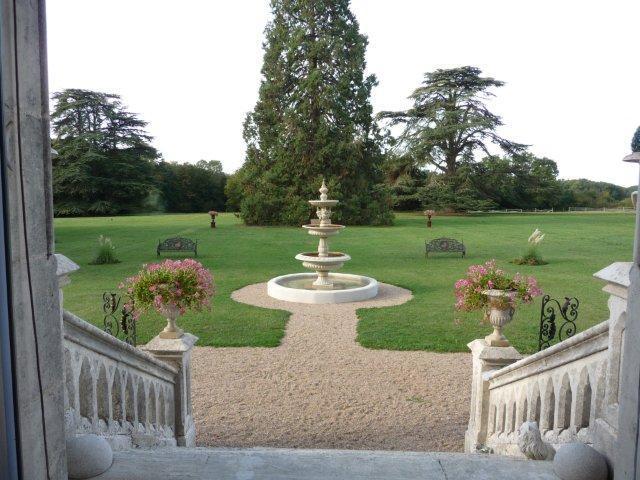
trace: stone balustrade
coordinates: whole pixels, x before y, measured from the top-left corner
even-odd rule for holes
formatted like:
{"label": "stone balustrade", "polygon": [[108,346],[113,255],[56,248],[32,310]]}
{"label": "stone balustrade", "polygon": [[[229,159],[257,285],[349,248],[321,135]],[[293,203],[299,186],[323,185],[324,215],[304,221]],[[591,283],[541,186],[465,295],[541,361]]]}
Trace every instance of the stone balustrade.
{"label": "stone balustrade", "polygon": [[151,355],[123,342],[65,310],[63,314],[65,399],[67,433],[95,433],[106,437],[114,448],[128,447],[133,444],[154,445],[176,445],[175,430],[175,410],[174,403],[177,368],[155,358]]}
{"label": "stone balustrade", "polygon": [[555,446],[576,441],[593,445],[612,459],[615,457],[621,352],[626,316],[629,263],[615,263],[594,275],[607,282],[603,290],[610,294],[609,303],[610,318],[599,324],[545,350],[523,358],[513,347],[490,347],[481,339],[469,344],[474,360],[471,413],[465,440],[465,451],[473,451],[482,447],[488,447],[498,454],[521,455],[518,445],[518,428],[526,421],[538,422],[543,440]]}
{"label": "stone balustrade", "polygon": [[[65,396],[65,417],[67,438],[89,433],[103,436],[115,450],[135,446],[195,446],[195,430],[191,409],[190,386],[190,351],[198,338],[186,333],[182,338],[167,340],[156,337],[148,344],[139,348],[134,347],[110,335],[73,314],[61,308],[63,340]],[[68,275],[79,267],[65,257],[57,254],[60,300],[62,304],[62,288],[69,283]]]}

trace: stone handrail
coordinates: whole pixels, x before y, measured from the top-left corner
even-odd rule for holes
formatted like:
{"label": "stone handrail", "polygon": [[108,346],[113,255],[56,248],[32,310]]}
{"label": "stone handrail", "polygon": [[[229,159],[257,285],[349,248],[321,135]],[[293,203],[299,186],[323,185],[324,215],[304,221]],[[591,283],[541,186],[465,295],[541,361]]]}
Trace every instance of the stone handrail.
{"label": "stone handrail", "polygon": [[135,445],[176,445],[175,431],[175,410],[174,406],[175,386],[178,369],[104,332],[65,310],[63,314],[65,397],[67,433],[95,433],[107,438],[114,448],[123,448]]}
{"label": "stone handrail", "polygon": [[465,441],[465,450],[470,451],[485,447],[498,454],[521,455],[518,445],[518,428],[526,421],[534,421],[538,423],[543,440],[555,446],[576,441],[593,445],[612,459],[615,455],[620,369],[620,356],[626,316],[629,263],[615,263],[594,275],[607,282],[603,290],[609,294],[609,319],[554,346],[524,358],[512,347],[504,348],[488,347],[483,340],[477,340],[468,345],[473,352],[474,364],[471,413]]}

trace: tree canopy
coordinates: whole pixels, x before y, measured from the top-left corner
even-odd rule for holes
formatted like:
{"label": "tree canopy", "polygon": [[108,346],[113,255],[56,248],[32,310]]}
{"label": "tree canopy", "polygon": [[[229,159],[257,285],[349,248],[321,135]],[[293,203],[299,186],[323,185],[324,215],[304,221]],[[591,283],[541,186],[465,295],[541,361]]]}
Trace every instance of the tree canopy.
{"label": "tree canopy", "polygon": [[332,197],[341,200],[334,219],[354,224],[389,223],[392,219],[390,198],[383,182],[380,136],[373,119],[370,101],[371,90],[376,84],[375,75],[364,76],[367,38],[359,32],[359,25],[349,6],[349,0],[271,0],[273,18],[267,27],[259,98],[253,111],[247,115],[244,127],[244,136],[247,146],[246,162],[229,183],[228,192],[232,202],[239,206],[244,221],[249,224],[299,224],[308,220],[311,213],[307,200],[317,197],[322,178],[326,178]]}
{"label": "tree canopy", "polygon": [[636,130],[632,139],[631,146],[632,152],[640,152],[640,128],[639,126]]}
{"label": "tree canopy", "polygon": [[111,214],[134,211],[142,206],[153,187],[153,169],[158,153],[150,144],[152,138],[145,130],[147,123],[125,109],[118,95],[79,89],[68,89],[53,94],[54,108],[51,117],[54,138],[52,144],[58,155],[53,161],[53,183],[55,211],[59,215]]}
{"label": "tree canopy", "polygon": [[468,66],[450,69],[440,69],[425,74],[423,83],[409,97],[413,102],[413,106],[406,111],[386,111],[378,113],[379,118],[387,120],[390,127],[400,126],[404,131],[395,139],[394,148],[402,154],[408,154],[422,165],[431,165],[438,171],[453,176],[463,162],[472,160],[475,152],[479,150],[488,155],[492,155],[487,146],[492,143],[510,155],[523,152],[528,146],[505,139],[496,132],[503,123],[501,117],[491,112],[486,105],[486,101],[494,96],[491,89],[503,86],[503,82],[490,77],[482,77],[480,68]]}
{"label": "tree canopy", "polygon": [[201,160],[195,164],[168,162],[160,162],[156,168],[156,176],[158,188],[161,194],[161,204],[159,208],[168,212],[206,212],[210,210],[224,211],[226,200],[224,192],[227,177],[222,170],[222,164],[218,161],[209,161]]}

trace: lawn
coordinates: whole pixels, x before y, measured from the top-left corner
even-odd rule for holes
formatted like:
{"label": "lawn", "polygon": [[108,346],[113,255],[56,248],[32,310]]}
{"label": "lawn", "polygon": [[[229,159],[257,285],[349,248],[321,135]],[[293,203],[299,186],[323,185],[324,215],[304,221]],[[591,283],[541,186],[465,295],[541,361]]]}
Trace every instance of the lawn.
{"label": "lawn", "polygon": [[[467,342],[487,334],[490,328],[478,323],[480,313],[462,314],[454,311],[453,285],[469,265],[495,258],[507,271],[535,275],[543,289],[554,297],[576,296],[581,300],[579,326],[582,330],[607,318],[607,296],[601,291],[602,283],[592,277],[593,273],[615,261],[629,261],[632,251],[634,216],[627,214],[589,214],[491,215],[435,217],[433,229],[427,229],[422,215],[398,214],[393,227],[349,227],[332,241],[332,249],[346,252],[353,258],[344,268],[345,272],[362,274],[412,290],[415,299],[400,307],[359,310],[358,340],[364,347],[409,350],[465,351]],[[187,214],[58,219],[55,223],[57,252],[65,254],[82,267],[73,275],[71,285],[65,287],[65,308],[98,325],[102,323],[101,292],[115,290],[122,279],[137,272],[142,264],[156,261],[155,249],[158,239],[179,235],[198,239],[199,260],[214,273],[217,290],[212,311],[186,314],[179,322],[184,329],[200,337],[199,345],[226,346],[277,346],[282,337],[288,316],[286,312],[261,309],[237,303],[230,299],[231,292],[248,284],[265,281],[275,276],[304,270],[293,257],[299,252],[315,250],[316,242],[301,229],[278,227],[245,227],[231,214],[220,215],[217,229],[210,229],[207,214]],[[514,322],[506,328],[505,334],[520,351],[530,352],[536,349],[540,299],[535,304],[518,309]],[[526,246],[526,239],[536,226],[547,234],[541,250],[549,265],[534,267],[509,264]],[[440,255],[424,260],[424,240],[441,236],[462,238],[467,246],[467,257]],[[100,233],[112,237],[121,263],[113,265],[90,265]],[[165,321],[156,315],[144,315],[138,323],[139,343],[146,342],[162,328]]]}

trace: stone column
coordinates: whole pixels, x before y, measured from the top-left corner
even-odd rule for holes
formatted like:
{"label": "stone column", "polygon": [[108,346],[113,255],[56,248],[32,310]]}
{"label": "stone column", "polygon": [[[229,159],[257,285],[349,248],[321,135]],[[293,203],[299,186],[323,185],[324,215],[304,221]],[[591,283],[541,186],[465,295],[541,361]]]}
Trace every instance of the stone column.
{"label": "stone column", "polygon": [[[629,285],[627,316],[622,351],[622,358],[620,376],[620,403],[618,425],[619,425],[617,451],[614,467],[616,480],[630,480],[639,478],[640,474],[640,350],[640,286],[640,202],[636,204],[636,222],[633,264],[629,274]],[[640,151],[625,157],[625,161],[633,163],[640,163]],[[639,175],[636,166],[635,175]]]}
{"label": "stone column", "polygon": [[[60,330],[64,336],[64,325],[63,321],[64,309],[64,299],[63,288],[71,283],[70,274],[81,268],[67,257],[61,254],[55,254],[56,264],[56,275],[58,279],[58,292]],[[69,402],[73,403],[77,406],[77,402],[72,402],[73,399],[68,398],[69,392],[65,391],[64,395],[65,399],[65,436],[68,439],[74,436],[76,431],[76,423],[80,421],[78,409],[69,409]],[[63,378],[66,383],[67,371],[63,372]]]}
{"label": "stone column", "polygon": [[472,387],[469,424],[465,436],[465,452],[474,452],[486,444],[489,415],[489,383],[486,379],[487,375],[519,360],[523,357],[514,347],[489,347],[484,339],[477,339],[468,344],[468,348],[471,350],[473,359],[472,369]]}
{"label": "stone column", "polygon": [[178,446],[195,447],[195,426],[192,414],[191,389],[191,371],[190,367],[191,351],[199,337],[186,333],[181,337],[176,339],[167,339],[156,336],[146,346],[139,347],[162,361],[172,364],[178,368],[174,392],[175,412],[175,435]]}
{"label": "stone column", "polygon": [[608,302],[609,312],[609,335],[606,364],[604,374],[599,374],[604,380],[604,390],[602,402],[596,414],[595,423],[592,428],[593,434],[593,446],[607,457],[610,464],[614,465],[618,449],[616,442],[618,423],[620,388],[620,376],[624,333],[626,325],[629,282],[629,274],[632,267],[632,262],[616,262],[594,274],[595,277],[606,282],[602,290],[610,295]]}

